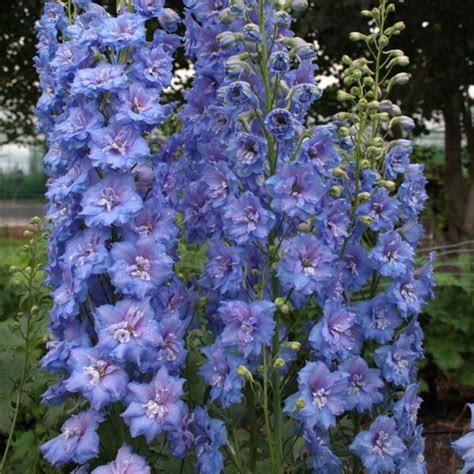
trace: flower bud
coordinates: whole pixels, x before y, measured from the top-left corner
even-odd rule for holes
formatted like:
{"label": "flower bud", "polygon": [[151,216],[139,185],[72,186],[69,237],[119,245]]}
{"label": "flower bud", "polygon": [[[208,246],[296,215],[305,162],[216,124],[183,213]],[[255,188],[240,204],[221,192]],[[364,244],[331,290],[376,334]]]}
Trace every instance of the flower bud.
{"label": "flower bud", "polygon": [[298,398],[295,403],[294,408],[295,412],[296,411],[300,410],[306,406],[306,403],[304,399],[302,398]]}
{"label": "flower bud", "polygon": [[382,35],[379,40],[379,44],[381,47],[385,47],[389,42],[389,38],[387,36],[383,35]]}
{"label": "flower bud", "polygon": [[23,232],[23,236],[26,237],[31,237],[35,234],[30,230],[26,230]]}
{"label": "flower bud", "polygon": [[386,189],[391,192],[393,192],[396,188],[396,183],[390,180],[381,180],[377,182],[379,183],[378,184]]}
{"label": "flower bud", "polygon": [[350,135],[350,129],[347,127],[340,127],[338,131],[340,137],[346,137]]}
{"label": "flower bud", "polygon": [[254,276],[259,276],[260,274],[260,270],[257,268],[253,268],[251,271],[251,275]]}
{"label": "flower bud", "polygon": [[366,159],[362,159],[360,163],[360,167],[365,170],[365,169],[369,169],[371,168],[371,164],[370,160]]}
{"label": "flower bud", "polygon": [[407,131],[407,132],[411,131],[415,127],[415,123],[413,119],[409,117],[405,116],[398,116],[391,119],[389,127],[391,128],[396,125],[400,126],[401,127],[403,131]]}
{"label": "flower bud", "polygon": [[369,10],[362,10],[360,13],[362,17],[364,17],[369,18],[373,16],[371,11]]}
{"label": "flower bud", "polygon": [[291,306],[287,303],[285,304],[284,304],[279,308],[281,313],[285,314],[289,314],[291,311]]}
{"label": "flower bud", "polygon": [[399,56],[392,59],[389,64],[389,68],[391,66],[399,66],[404,67],[408,65],[409,65],[410,62],[408,57],[406,56]]}
{"label": "flower bud", "polygon": [[344,55],[342,58],[342,63],[345,65],[350,66],[352,64],[352,60],[348,55]]}
{"label": "flower bud", "polygon": [[291,350],[295,352],[299,352],[301,348],[301,343],[297,341],[289,341],[282,345],[286,348]]}
{"label": "flower bud", "polygon": [[331,195],[336,198],[340,197],[342,194],[342,188],[339,186],[332,186],[330,190]]}
{"label": "flower bud", "polygon": [[246,379],[251,382],[253,381],[253,377],[251,373],[248,369],[248,368],[243,365],[239,365],[236,369],[236,373],[240,376],[245,378]]}
{"label": "flower bud", "polygon": [[333,177],[334,176],[339,178],[350,179],[345,171],[345,170],[340,167],[337,167],[332,170]]}
{"label": "flower bud", "polygon": [[175,11],[170,8],[163,8],[163,14],[159,15],[158,20],[161,26],[168,32],[172,32],[176,31],[181,20],[179,16]]}
{"label": "flower bud", "polygon": [[357,197],[359,202],[364,202],[371,198],[369,197],[371,196],[369,192],[362,192],[357,195]]}
{"label": "flower bud", "polygon": [[217,35],[217,42],[220,48],[224,50],[228,49],[235,45],[238,40],[240,39],[240,35],[229,31],[224,32]]}
{"label": "flower bud", "polygon": [[350,40],[355,42],[365,40],[367,39],[367,35],[365,35],[359,32],[352,32],[349,34],[349,38]]}
{"label": "flower bud", "polygon": [[359,222],[364,223],[362,224],[368,225],[368,226],[372,224],[373,220],[369,215],[363,215],[358,217]]}
{"label": "flower bud", "polygon": [[308,1],[306,0],[290,0],[290,7],[293,11],[298,12],[304,11],[304,10],[308,8]]}
{"label": "flower bud", "polygon": [[12,273],[16,273],[20,271],[20,269],[19,268],[15,266],[12,266],[9,268],[9,272]]}
{"label": "flower bud", "polygon": [[355,97],[352,95],[342,90],[339,90],[337,94],[337,100],[340,101],[346,101],[353,100]]}
{"label": "flower bud", "polygon": [[256,24],[250,23],[244,26],[243,34],[245,39],[248,41],[256,43],[260,43],[262,40],[262,36],[259,28]]}
{"label": "flower bud", "polygon": [[278,307],[279,307],[285,304],[286,300],[286,297],[278,297],[274,300],[274,304]]}
{"label": "flower bud", "polygon": [[285,361],[284,359],[279,357],[280,358],[275,359],[274,364],[273,362],[273,367],[277,369],[281,369],[285,367],[286,365]]}

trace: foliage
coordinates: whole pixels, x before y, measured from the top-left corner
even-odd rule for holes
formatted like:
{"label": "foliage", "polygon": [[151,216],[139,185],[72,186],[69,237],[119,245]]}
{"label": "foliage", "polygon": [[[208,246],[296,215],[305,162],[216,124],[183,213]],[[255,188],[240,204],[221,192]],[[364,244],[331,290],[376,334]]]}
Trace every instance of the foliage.
{"label": "foliage", "polygon": [[0,173],[0,200],[40,199],[44,199],[45,189],[45,184],[46,178],[41,174],[32,174],[25,175],[20,172],[15,172],[6,174]]}

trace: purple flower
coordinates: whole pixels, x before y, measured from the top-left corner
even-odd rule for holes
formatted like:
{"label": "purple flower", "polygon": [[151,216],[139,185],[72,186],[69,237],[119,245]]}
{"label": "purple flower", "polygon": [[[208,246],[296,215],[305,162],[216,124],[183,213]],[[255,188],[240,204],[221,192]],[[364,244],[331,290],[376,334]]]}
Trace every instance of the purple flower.
{"label": "purple flower", "polygon": [[135,47],[145,43],[145,26],[144,28],[145,19],[136,14],[125,12],[116,17],[107,18],[104,22],[102,27],[99,32],[99,36],[100,40],[103,45],[110,46],[117,50],[120,50],[127,47]]}
{"label": "purple flower", "polygon": [[224,242],[216,240],[210,240],[207,253],[208,261],[204,269],[204,274],[201,282],[204,286],[213,290],[217,290],[221,295],[234,295],[240,291],[243,275],[241,250],[237,247],[228,246]]}
{"label": "purple flower", "polygon": [[267,143],[260,137],[250,133],[240,133],[230,142],[229,149],[229,154],[232,158],[233,168],[238,176],[242,178],[247,178],[254,174],[260,174],[264,168],[264,160],[267,150]]}
{"label": "purple flower", "polygon": [[138,126],[142,124],[155,126],[163,121],[165,117],[165,111],[163,107],[160,103],[160,96],[159,91],[153,88],[148,88],[144,86],[139,82],[133,82],[128,88],[120,93],[118,97],[118,103],[116,106],[116,112],[115,119],[120,123],[132,123]]}
{"label": "purple flower", "polygon": [[66,265],[70,265],[72,269],[75,278],[82,280],[86,279],[92,274],[98,274],[106,271],[108,262],[108,252],[104,244],[109,237],[108,232],[98,229],[85,229],[84,231],[78,232],[76,236],[67,242],[66,250],[63,256],[63,260]]}
{"label": "purple flower", "polygon": [[267,237],[275,222],[275,217],[273,213],[263,208],[258,197],[249,191],[246,191],[241,197],[232,201],[226,208],[223,215],[224,219],[224,230],[227,236],[236,241],[237,244],[245,244],[249,239],[254,238],[263,239]]}
{"label": "purple flower", "polygon": [[67,463],[71,461],[82,464],[98,455],[99,451],[99,437],[96,432],[99,425],[103,420],[102,415],[93,410],[87,410],[71,417],[64,423],[61,429],[61,434],[42,445],[40,449],[47,461],[54,465],[59,465]]}
{"label": "purple flower", "polygon": [[347,395],[346,402],[346,406],[347,410],[356,409],[359,413],[370,409],[373,405],[383,401],[383,396],[380,391],[384,386],[379,370],[369,368],[366,361],[362,358],[358,356],[351,359],[347,360],[339,366],[339,370],[349,374]]}
{"label": "purple flower", "polygon": [[172,276],[172,271],[173,261],[166,253],[164,246],[156,242],[150,238],[143,238],[134,243],[128,241],[115,243],[112,247],[111,256],[114,263],[109,270],[112,282],[118,290],[125,294],[143,298],[148,295]]}
{"label": "purple flower", "polygon": [[304,438],[307,448],[311,454],[310,460],[312,469],[317,473],[326,474],[339,474],[342,470],[343,465],[341,460],[332,452],[329,446],[329,437],[327,433],[319,430],[317,431],[311,428],[307,428],[304,432]]}
{"label": "purple flower", "polygon": [[225,109],[229,109],[231,111],[235,111],[236,109],[243,110],[247,106],[253,106],[257,104],[257,99],[252,91],[249,83],[242,81],[235,81],[229,85],[221,88],[220,94],[224,101],[225,105]]}
{"label": "purple flower", "polygon": [[405,318],[412,314],[417,314],[420,312],[427,294],[427,289],[421,281],[414,278],[412,273],[409,273],[399,280],[394,282],[388,289],[388,301],[396,305],[401,315]]}
{"label": "purple flower", "polygon": [[107,127],[95,130],[91,132],[92,142],[90,146],[90,158],[93,166],[104,168],[109,166],[113,169],[128,170],[138,163],[143,162],[149,156],[150,152],[147,142],[135,127],[128,125],[122,125],[114,121]]}
{"label": "purple flower", "polygon": [[162,367],[148,384],[130,383],[128,385],[130,403],[128,407],[122,415],[126,422],[130,427],[130,431],[133,438],[143,434],[149,444],[163,431],[169,430],[180,423],[181,418],[184,407],[184,403],[179,399],[183,394],[183,387],[184,379],[177,378],[169,375],[166,368]]}
{"label": "purple flower", "polygon": [[323,238],[326,245],[333,249],[342,244],[345,238],[349,236],[350,214],[351,206],[345,199],[338,199],[327,202],[325,206],[319,206],[323,209],[318,215],[316,219],[316,228]]}
{"label": "purple flower", "polygon": [[108,404],[122,399],[126,393],[126,385],[128,381],[128,375],[121,367],[111,362],[105,357],[101,356],[100,352],[94,349],[83,349],[77,348],[72,350],[69,360],[69,365],[72,371],[70,376],[65,382],[66,389],[71,392],[79,392],[91,403],[92,407],[98,410]]}
{"label": "purple flower", "polygon": [[401,139],[395,141],[393,145],[388,152],[384,163],[385,167],[385,172],[387,179],[396,179],[398,174],[404,173],[407,171],[410,160],[409,157],[413,150],[413,148],[410,141]]}
{"label": "purple flower", "polygon": [[468,404],[471,411],[471,420],[470,431],[465,435],[456,441],[451,444],[456,453],[464,462],[464,466],[460,474],[467,474],[473,470],[474,470],[474,404]]}
{"label": "purple flower", "polygon": [[399,233],[395,231],[391,231],[379,235],[376,245],[368,255],[375,268],[379,271],[381,275],[394,278],[405,275],[409,270],[412,264],[414,255],[414,250],[408,243],[403,241]]}
{"label": "purple flower", "polygon": [[225,162],[219,162],[212,166],[206,166],[203,170],[203,175],[207,186],[206,195],[213,208],[217,208],[227,203],[229,198],[233,196],[237,188],[237,182],[236,178]]}
{"label": "purple flower", "polygon": [[71,88],[71,95],[83,95],[92,98],[96,98],[100,93],[109,92],[115,92],[125,87],[126,82],[126,78],[123,73],[124,69],[124,65],[113,65],[106,62],[100,62],[95,67],[79,70],[75,75]]}
{"label": "purple flower", "polygon": [[303,220],[315,213],[316,206],[322,198],[323,191],[316,178],[312,164],[297,162],[285,163],[277,174],[269,178],[266,183],[270,194],[273,198],[272,203],[272,208],[276,211],[284,213],[291,217],[297,216]]}
{"label": "purple flower", "polygon": [[124,299],[113,305],[105,305],[98,307],[94,315],[95,319],[95,327],[99,338],[98,349],[119,362],[132,361],[139,365],[144,355],[149,351],[154,351],[159,339],[158,324],[153,318],[153,312],[148,299],[137,301]]}
{"label": "purple flower", "polygon": [[237,374],[236,370],[238,366],[244,364],[245,360],[241,357],[230,353],[226,353],[218,341],[211,346],[204,347],[201,351],[205,354],[208,360],[200,369],[199,372],[207,384],[211,387],[210,394],[212,401],[218,400],[224,409],[241,401],[242,395],[242,377]]}
{"label": "purple flower", "polygon": [[136,61],[132,69],[133,75],[137,78],[144,81],[146,85],[159,89],[164,88],[170,85],[172,76],[171,73],[172,65],[170,55],[166,53],[162,46],[157,46],[152,49],[140,49],[137,55]]}
{"label": "purple flower", "polygon": [[[423,176],[422,171],[415,168],[412,176],[410,173],[406,182],[401,185],[398,192],[399,199],[406,214],[410,216],[417,216],[424,208],[424,203],[429,198],[425,190],[426,182],[426,178]],[[409,172],[411,171],[414,165],[410,165]]]}
{"label": "purple flower", "polygon": [[357,289],[364,286],[372,275],[373,271],[368,258],[366,250],[362,245],[348,242],[343,259],[344,266],[343,270],[345,287]]}
{"label": "purple flower", "polygon": [[204,474],[212,474],[221,472],[224,467],[224,460],[222,454],[219,450],[227,441],[227,435],[224,422],[220,420],[210,418],[205,408],[197,407],[193,413],[192,431],[194,436],[194,447],[196,455],[198,459],[198,467],[200,472]]}
{"label": "purple flower", "polygon": [[116,459],[112,462],[106,465],[95,468],[90,474],[150,474],[150,468],[144,459],[140,456],[133,453],[129,445],[125,443],[118,451]]}
{"label": "purple flower", "polygon": [[162,12],[164,4],[164,0],[134,0],[133,4],[136,11],[143,15],[147,17],[158,16]]}
{"label": "purple flower", "polygon": [[[336,416],[341,415],[345,410],[345,399],[348,387],[347,380],[347,374],[339,372],[331,372],[323,362],[307,362],[298,374],[298,385],[299,391],[291,396],[286,401],[284,411],[299,420],[305,422],[308,427],[312,427],[316,425],[325,431],[336,424]],[[301,398],[302,408],[298,406]]]}
{"label": "purple flower", "polygon": [[133,176],[129,175],[121,175],[111,172],[103,179],[96,184],[90,187],[84,194],[81,202],[82,208],[80,214],[84,216],[86,225],[92,227],[99,225],[110,226],[114,224],[118,225],[122,225],[126,223],[142,209],[143,205],[142,199],[135,191],[135,187]]}
{"label": "purple flower", "polygon": [[369,225],[370,229],[374,231],[388,231],[393,229],[400,216],[399,207],[397,200],[391,197],[386,189],[382,188],[378,188],[368,201],[360,206],[357,211],[357,215],[370,217],[371,221]]}
{"label": "purple flower", "polygon": [[265,126],[267,130],[279,140],[288,140],[292,139],[295,133],[296,124],[291,112],[286,109],[278,108],[273,110],[266,116],[265,121]]}
{"label": "purple flower", "polygon": [[401,399],[394,404],[393,408],[394,418],[396,421],[398,426],[398,430],[401,435],[406,438],[412,438],[416,431],[417,427],[417,419],[418,413],[422,400],[417,393],[419,388],[418,384],[412,384],[407,386]]}
{"label": "purple flower", "polygon": [[326,301],[323,312],[323,316],[319,322],[315,325],[309,335],[309,340],[313,348],[325,358],[328,362],[335,358],[344,359],[358,352],[360,345],[359,337],[356,326],[356,314],[352,311],[348,310],[342,299],[330,300]]}
{"label": "purple flower", "polygon": [[311,234],[300,234],[289,241],[283,244],[284,250],[284,254],[277,267],[277,275],[281,283],[287,284],[303,294],[308,295],[316,291],[320,284],[329,280],[333,276],[332,266],[335,256],[321,241]]}
{"label": "purple flower", "polygon": [[219,308],[218,312],[225,326],[222,332],[220,342],[225,347],[233,347],[241,351],[246,358],[251,354],[259,355],[261,352],[261,346],[270,344],[275,326],[273,315],[276,309],[275,305],[269,301],[255,301],[249,304],[242,301],[234,300],[222,304]]}
{"label": "purple flower", "polygon": [[382,472],[394,472],[397,459],[405,452],[406,448],[402,441],[396,434],[396,424],[394,420],[386,416],[379,416],[371,425],[368,431],[363,431],[358,434],[350,446],[351,451],[357,455],[362,461],[369,474],[376,474]]}

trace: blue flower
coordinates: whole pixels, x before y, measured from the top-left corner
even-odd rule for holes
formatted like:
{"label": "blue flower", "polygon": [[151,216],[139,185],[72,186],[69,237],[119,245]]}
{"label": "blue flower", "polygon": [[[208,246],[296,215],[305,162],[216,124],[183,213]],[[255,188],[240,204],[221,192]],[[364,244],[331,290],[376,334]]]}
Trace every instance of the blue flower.
{"label": "blue flower", "polygon": [[219,449],[227,442],[227,435],[224,422],[220,420],[210,418],[205,408],[197,407],[193,413],[192,430],[194,438],[194,448],[198,461],[198,467],[201,473],[206,474],[212,474],[221,472],[224,467],[224,461],[223,456]]}
{"label": "blue flower", "polygon": [[468,404],[471,411],[471,420],[470,431],[459,439],[452,443],[452,446],[458,456],[463,460],[464,464],[461,474],[467,474],[473,470],[474,470],[474,448],[473,450],[474,442],[474,404]]}
{"label": "blue flower", "polygon": [[91,404],[94,409],[99,410],[106,405],[119,400],[125,396],[128,379],[127,373],[118,365],[108,360],[107,357],[101,356],[100,351],[93,349],[84,349],[76,348],[71,351],[69,361],[69,365],[71,369],[71,375],[65,382],[65,386],[68,391],[81,393]]}
{"label": "blue flower", "polygon": [[150,17],[157,16],[162,13],[164,5],[164,0],[134,0],[133,7],[134,5],[135,10],[141,14],[146,17]]}
{"label": "blue flower", "polygon": [[297,216],[303,220],[315,213],[317,205],[322,198],[323,190],[316,179],[313,167],[306,163],[296,162],[294,163],[286,163],[277,174],[269,178],[266,183],[270,194],[273,198],[272,203],[272,207],[275,211],[279,211],[286,214],[291,217]]}
{"label": "blue flower", "polygon": [[320,241],[314,236],[310,234],[301,234],[284,244],[284,254],[277,267],[277,275],[281,283],[286,283],[303,294],[308,295],[316,291],[321,283],[326,282],[333,276],[332,267],[332,263],[335,259],[335,255]]}
{"label": "blue flower", "polygon": [[94,410],[87,410],[71,417],[64,423],[61,429],[61,434],[42,445],[40,449],[47,461],[54,465],[59,465],[67,463],[71,461],[82,464],[98,455],[99,451],[99,437],[96,431],[98,427],[103,420],[103,416]]}
{"label": "blue flower", "polygon": [[259,355],[261,352],[261,346],[270,344],[275,326],[273,315],[276,309],[275,305],[269,301],[255,301],[249,304],[242,301],[234,300],[222,304],[219,308],[218,312],[225,327],[221,334],[220,342],[225,347],[233,347],[242,352],[245,357],[251,354]]}
{"label": "blue flower", "polygon": [[217,291],[222,295],[234,295],[238,293],[240,289],[243,275],[241,250],[237,247],[232,247],[221,241],[215,240],[210,240],[207,253],[208,262],[205,266],[203,275],[201,282],[204,286]]}
{"label": "blue flower", "polygon": [[145,19],[139,15],[127,12],[123,12],[116,17],[107,18],[99,32],[99,38],[102,44],[106,46],[110,46],[119,51],[127,47],[136,47],[145,43],[145,26],[144,28]]}
{"label": "blue flower", "polygon": [[272,110],[266,117],[264,122],[267,130],[272,134],[279,140],[288,140],[292,139],[295,133],[296,124],[292,114],[286,109],[278,108]]}
{"label": "blue flower", "polygon": [[110,268],[109,272],[112,282],[118,290],[125,294],[143,298],[150,294],[153,290],[161,285],[171,277],[173,261],[166,253],[164,246],[156,242],[150,238],[145,238],[133,243],[128,241],[115,243],[112,247],[111,256],[114,263]]}
{"label": "blue flower", "polygon": [[289,56],[287,52],[283,51],[277,51],[272,53],[270,57],[270,67],[273,72],[278,73],[284,73],[289,71],[291,67],[291,61]]}
{"label": "blue flower", "polygon": [[357,214],[359,216],[368,216],[371,221],[369,225],[370,229],[374,231],[387,231],[392,230],[400,215],[398,202],[393,198],[391,198],[387,190],[383,188],[379,188],[374,192],[369,201],[358,207]]}
{"label": "blue flower", "polygon": [[257,104],[257,99],[251,89],[250,84],[244,81],[235,81],[229,85],[221,88],[220,94],[224,101],[225,109],[229,109],[230,111],[234,111],[237,109],[241,110]]}
{"label": "blue flower", "polygon": [[149,444],[163,431],[172,429],[175,425],[179,425],[183,412],[184,404],[180,399],[183,394],[183,387],[184,379],[179,378],[169,375],[166,368],[162,367],[148,384],[141,384],[133,382],[128,384],[129,398],[130,402],[126,410],[121,415],[129,426],[132,437],[136,437],[143,434]]}
{"label": "blue flower", "polygon": [[341,460],[332,452],[329,446],[329,437],[327,433],[321,430],[315,430],[307,427],[304,432],[304,438],[307,447],[311,454],[310,460],[312,469],[316,472],[322,474],[338,474],[342,472],[343,465]]}
{"label": "blue flower", "polygon": [[347,309],[342,299],[328,299],[324,305],[323,316],[319,322],[314,326],[309,335],[308,339],[312,347],[329,362],[334,358],[345,359],[358,352],[360,345],[360,341],[356,326],[356,314],[352,311]]}
{"label": "blue flower", "polygon": [[261,204],[260,199],[248,190],[242,196],[233,200],[225,209],[223,214],[224,220],[224,231],[228,237],[234,240],[238,244],[245,244],[248,240],[256,238],[263,239],[267,237],[275,222],[275,217],[273,213],[265,209]]}
{"label": "blue flower", "polygon": [[137,79],[144,81],[146,85],[160,89],[167,87],[171,84],[172,73],[171,75],[172,65],[170,55],[166,53],[166,52],[161,45],[150,49],[139,49],[139,50],[136,56],[136,61],[132,67],[131,74]]}
{"label": "blue flower", "polygon": [[136,301],[124,299],[113,305],[105,305],[98,307],[94,315],[95,319],[95,326],[99,339],[98,348],[110,357],[119,362],[132,361],[138,364],[146,353],[154,350],[159,340],[158,326],[153,317],[153,312],[148,300]]}
{"label": "blue flower", "polygon": [[[304,422],[309,427],[316,426],[324,430],[336,425],[336,416],[341,415],[345,410],[345,400],[348,386],[347,379],[347,374],[339,372],[331,372],[323,362],[307,362],[305,366],[298,372],[298,385],[299,391],[291,396],[286,401],[284,411],[299,420]],[[302,401],[302,409],[297,403],[300,398]]]}
{"label": "blue flower", "polygon": [[408,243],[403,241],[399,233],[395,231],[391,231],[379,235],[376,245],[369,254],[369,256],[375,268],[379,271],[381,275],[394,278],[402,276],[406,274],[410,268],[413,262],[414,250]]}
{"label": "blue flower", "polygon": [[229,143],[229,153],[233,158],[233,168],[238,176],[242,178],[247,178],[253,174],[260,174],[264,168],[264,161],[267,151],[267,144],[262,138],[256,135],[248,133],[240,133]]}
{"label": "blue flower", "polygon": [[238,366],[244,364],[245,360],[241,357],[231,353],[226,353],[218,341],[215,344],[205,347],[201,350],[209,360],[200,368],[199,372],[207,384],[211,387],[210,396],[212,401],[218,400],[223,407],[226,408],[241,401],[242,397],[242,377],[237,374],[236,370]]}
{"label": "blue flower", "polygon": [[95,67],[82,69],[76,73],[71,87],[71,93],[73,96],[78,95],[83,95],[92,98],[96,98],[100,93],[111,92],[117,92],[125,87],[126,82],[126,78],[124,74],[124,65],[113,65],[106,62],[100,62]]}
{"label": "blue flower", "polygon": [[371,425],[368,431],[363,431],[358,434],[350,446],[350,450],[359,457],[369,474],[376,474],[382,472],[393,472],[395,469],[395,463],[406,450],[405,446],[400,438],[396,433],[396,424],[394,420],[386,416],[379,416]]}
{"label": "blue flower", "polygon": [[144,161],[149,156],[150,152],[147,142],[136,128],[129,125],[122,125],[114,121],[108,126],[102,129],[95,130],[91,132],[92,142],[90,146],[90,158],[93,166],[104,168],[109,166],[113,169],[128,170],[137,164]]}
{"label": "blue flower", "polygon": [[92,474],[150,474],[150,468],[144,458],[132,452],[132,450],[128,444],[124,443],[118,451],[115,460],[106,465],[95,468],[91,473]]}
{"label": "blue flower", "polygon": [[343,267],[345,287],[357,289],[364,286],[372,275],[373,271],[368,258],[366,250],[362,245],[349,242],[346,247],[345,253],[343,259],[344,267]]}
{"label": "blue flower", "polygon": [[346,406],[347,410],[356,409],[359,413],[370,409],[373,405],[383,401],[383,396],[380,391],[384,386],[379,370],[369,368],[366,361],[361,357],[357,356],[344,362],[339,366],[339,370],[349,374]]}
{"label": "blue flower", "polygon": [[406,388],[401,399],[394,404],[393,408],[394,418],[397,422],[399,433],[406,438],[412,438],[416,434],[418,413],[422,400],[417,393],[419,388],[418,384],[409,384]]}
{"label": "blue flower", "polygon": [[409,140],[400,139],[393,142],[392,146],[388,152],[384,162],[385,168],[385,172],[387,179],[396,179],[399,173],[400,175],[407,172],[410,161],[409,157],[413,150],[413,146]]}
{"label": "blue flower", "polygon": [[135,187],[133,176],[109,173],[107,177],[90,187],[84,194],[81,202],[82,208],[80,214],[84,216],[86,225],[93,227],[99,225],[110,226],[113,224],[122,225],[128,222],[131,218],[135,217],[142,208],[143,204],[141,197],[135,192]]}

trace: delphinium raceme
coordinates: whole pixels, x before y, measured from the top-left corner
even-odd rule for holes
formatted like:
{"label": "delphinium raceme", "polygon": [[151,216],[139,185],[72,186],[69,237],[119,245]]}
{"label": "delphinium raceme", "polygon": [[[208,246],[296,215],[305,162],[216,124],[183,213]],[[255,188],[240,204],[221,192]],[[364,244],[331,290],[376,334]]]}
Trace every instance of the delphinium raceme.
{"label": "delphinium raceme", "polygon": [[[48,177],[48,212],[51,222],[49,245],[48,283],[54,288],[48,352],[41,361],[45,369],[62,375],[60,381],[44,394],[44,403],[57,404],[67,399],[75,399],[77,411],[64,422],[59,435],[42,446],[44,457],[54,465],[82,466],[79,472],[151,472],[146,462],[122,442],[132,439],[116,428],[127,425],[132,438],[143,435],[150,443],[161,431],[168,433],[183,415],[183,381],[179,374],[186,354],[182,337],[189,322],[189,295],[175,277],[173,269],[177,239],[173,194],[157,183],[163,167],[160,156],[152,152],[150,136],[171,112],[171,106],[161,104],[161,91],[170,85],[172,74],[172,54],[181,41],[174,33],[180,19],[159,1],[141,0],[119,2],[116,17],[89,0],[74,0],[65,4],[46,1],[44,14],[37,24],[39,42],[36,60],[42,91],[37,110],[40,127],[50,148],[44,160]],[[115,462],[100,450],[100,441],[119,450]],[[99,440],[98,432],[112,422],[112,433]],[[101,461],[113,463],[97,468],[99,452]]]}
{"label": "delphinium raceme", "polygon": [[[401,50],[388,49],[390,38],[403,30],[403,24],[386,25],[394,4],[381,0],[378,8],[362,13],[372,21],[371,34],[353,33],[351,39],[366,42],[368,56],[355,60],[343,57],[345,90],[338,97],[350,103],[350,110],[335,117],[333,124],[312,127],[305,121],[308,109],[321,95],[315,82],[314,47],[292,33],[290,11],[305,7],[299,2],[282,5],[263,0],[247,2],[188,2],[186,42],[187,54],[194,60],[195,76],[182,117],[184,129],[174,145],[184,147],[182,181],[188,183],[181,196],[184,230],[189,243],[207,246],[207,259],[197,284],[201,294],[199,311],[202,366],[198,371],[208,386],[200,402],[227,424],[228,440],[225,449],[229,461],[239,472],[264,468],[277,472],[311,469],[317,472],[359,471],[363,465],[369,472],[425,472],[422,431],[415,421],[420,403],[416,382],[417,362],[422,356],[422,332],[417,319],[425,300],[432,296],[432,258],[423,266],[415,267],[415,250],[424,234],[418,218],[427,197],[422,166],[410,163],[411,141],[391,136],[412,130],[413,124],[389,98],[393,87],[406,83],[408,76],[397,69],[409,62]],[[218,472],[222,462],[218,461],[211,472]],[[245,406],[244,413],[233,406]]]}

